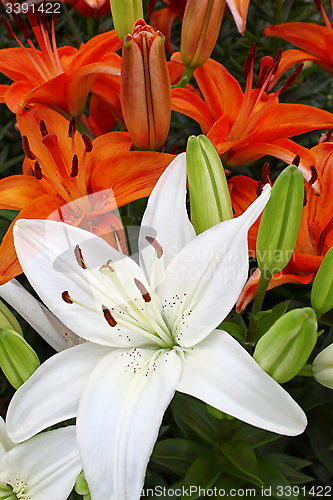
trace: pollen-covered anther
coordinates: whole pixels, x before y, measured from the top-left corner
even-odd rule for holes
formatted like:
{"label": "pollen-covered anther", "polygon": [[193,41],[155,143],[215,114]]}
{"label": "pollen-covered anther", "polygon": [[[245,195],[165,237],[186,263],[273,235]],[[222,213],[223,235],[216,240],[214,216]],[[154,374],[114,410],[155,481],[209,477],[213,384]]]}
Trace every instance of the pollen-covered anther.
{"label": "pollen-covered anther", "polygon": [[85,146],[86,150],[87,153],[91,152],[93,148],[93,144],[91,139],[87,134],[83,133],[82,136],[81,136]]}
{"label": "pollen-covered anther", "polygon": [[150,236],[146,236],[145,238],[148,243],[155,249],[158,260],[159,259],[162,257],[163,253],[163,249],[156,239]]}
{"label": "pollen-covered anther", "polygon": [[244,76],[247,77],[249,73],[250,69],[253,64],[253,53],[250,51],[246,58],[243,71]]}
{"label": "pollen-covered anther", "polygon": [[81,249],[78,244],[77,244],[74,250],[74,254],[77,262],[82,269],[87,269],[87,267],[84,261]]}
{"label": "pollen-covered anther", "polygon": [[62,298],[66,303],[71,304],[74,302],[71,298],[68,291],[64,291],[63,293],[62,291]]}
{"label": "pollen-covered anther", "polygon": [[273,75],[277,72],[279,64],[280,64],[281,59],[283,51],[281,47],[277,52],[273,62],[273,66],[274,66],[272,71],[272,75]]}
{"label": "pollen-covered anther", "polygon": [[259,181],[256,188],[256,192],[257,198],[261,195],[263,188],[263,183],[260,181]]}
{"label": "pollen-covered anther", "polygon": [[35,160],[36,158],[36,157],[31,150],[30,147],[29,141],[27,136],[23,135],[22,138],[22,147],[25,155],[31,160]]}
{"label": "pollen-covered anther", "polygon": [[151,297],[148,291],[141,281],[140,281],[136,278],[134,278],[134,282],[135,284],[139,290],[145,302],[147,303],[151,301]]}
{"label": "pollen-covered anther", "polygon": [[279,91],[280,94],[284,93],[294,82],[301,71],[303,69],[304,63],[300,63],[297,67],[297,68],[284,84]]}
{"label": "pollen-covered anther", "polygon": [[262,174],[263,183],[265,184],[269,183],[271,187],[272,185],[272,183],[270,179],[270,164],[267,162],[266,161],[263,167]]}
{"label": "pollen-covered anther", "polygon": [[264,83],[269,69],[267,65],[264,65],[261,70],[257,81],[255,87],[257,89],[261,89]]}
{"label": "pollen-covered anther", "polygon": [[74,154],[72,160],[72,167],[70,175],[72,179],[73,178],[77,177],[78,173],[78,158],[76,154]]}
{"label": "pollen-covered anther", "polygon": [[75,134],[77,127],[77,120],[75,116],[74,115],[70,118],[68,132],[68,136],[69,138],[73,138]]}
{"label": "pollen-covered anther", "polygon": [[5,27],[7,31],[10,38],[14,40],[15,39],[13,31],[11,26],[7,19],[2,15],[1,18],[1,20]]}
{"label": "pollen-covered anther", "polygon": [[309,184],[312,185],[317,181],[318,177],[318,172],[315,166],[313,165],[310,166],[311,173],[311,177],[309,181]]}
{"label": "pollen-covered anther", "polygon": [[106,306],[102,305],[102,309],[104,317],[108,323],[111,327],[115,327],[117,324],[117,322],[113,316],[110,311]]}
{"label": "pollen-covered anther", "polygon": [[13,12],[11,12],[11,15],[17,24],[18,28],[21,32],[26,40],[30,40],[31,38],[30,32],[28,27],[22,16]]}
{"label": "pollen-covered anther", "polygon": [[296,155],[293,160],[292,163],[294,165],[298,167],[300,163],[300,155]]}
{"label": "pollen-covered anther", "polygon": [[40,131],[43,138],[48,135],[48,131],[44,121],[42,120],[41,120],[39,125],[40,127]]}
{"label": "pollen-covered anther", "polygon": [[303,207],[305,207],[306,206],[308,201],[307,198],[307,193],[305,185],[304,187],[304,194],[303,203]]}
{"label": "pollen-covered anther", "polygon": [[37,180],[41,180],[43,177],[42,170],[37,160],[35,162],[34,169],[35,177]]}

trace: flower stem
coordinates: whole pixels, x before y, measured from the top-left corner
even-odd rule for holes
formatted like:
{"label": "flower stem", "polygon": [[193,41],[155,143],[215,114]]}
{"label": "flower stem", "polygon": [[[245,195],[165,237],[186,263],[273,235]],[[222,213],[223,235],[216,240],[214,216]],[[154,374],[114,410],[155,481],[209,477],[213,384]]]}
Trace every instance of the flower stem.
{"label": "flower stem", "polygon": [[178,84],[176,85],[174,85],[170,88],[185,88],[187,84],[192,76],[195,69],[194,67],[189,66],[185,66],[185,68],[182,76]]}
{"label": "flower stem", "polygon": [[304,376],[313,377],[312,366],[312,364],[306,364],[297,374],[297,376]]}
{"label": "flower stem", "polygon": [[261,311],[262,306],[267,289],[270,282],[270,276],[268,279],[265,275],[265,273],[261,273],[260,279],[258,285],[256,294],[253,305],[249,323],[248,331],[245,340],[246,347],[249,352],[252,352],[253,343],[256,331],[257,321],[259,321],[255,319],[256,314]]}

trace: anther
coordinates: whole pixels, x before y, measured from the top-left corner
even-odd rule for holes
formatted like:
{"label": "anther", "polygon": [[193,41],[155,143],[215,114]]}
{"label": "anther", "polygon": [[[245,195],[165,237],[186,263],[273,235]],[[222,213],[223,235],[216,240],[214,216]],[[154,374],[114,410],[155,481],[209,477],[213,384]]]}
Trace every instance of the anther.
{"label": "anther", "polygon": [[84,262],[82,253],[81,249],[78,244],[77,244],[74,250],[74,254],[77,261],[77,262],[82,269],[87,269],[87,267],[85,263]]}
{"label": "anther", "polygon": [[291,164],[296,166],[298,167],[300,163],[300,155],[296,155],[292,161],[292,163]]}
{"label": "anther", "polygon": [[318,177],[318,172],[315,166],[313,165],[310,166],[311,174],[311,179],[309,180],[309,184],[312,185],[317,181]]}
{"label": "anther", "polygon": [[67,303],[72,304],[74,302],[71,298],[68,291],[64,291],[63,293],[62,291],[62,299]]}
{"label": "anther", "polygon": [[39,125],[40,127],[40,131],[43,138],[48,135],[48,132],[44,121],[42,120],[41,120]]}
{"label": "anther", "polygon": [[72,160],[72,167],[70,175],[72,179],[78,175],[78,158],[76,154],[74,154]]}
{"label": "anther", "polygon": [[117,322],[111,313],[109,309],[102,304],[102,309],[104,317],[108,323],[111,327],[115,327],[117,324]]}
{"label": "anther", "polygon": [[284,84],[281,88],[279,92],[281,94],[285,92],[292,84],[294,82],[301,71],[304,65],[305,64],[301,63],[297,66],[297,68]]}
{"label": "anther", "polygon": [[268,66],[266,65],[264,65],[261,70],[256,84],[255,87],[257,89],[261,89],[265,81],[268,71]]}
{"label": "anther", "polygon": [[151,301],[151,298],[149,293],[145,286],[136,278],[134,278],[135,285],[136,285],[140,292],[145,302],[147,303]]}
{"label": "anther", "polygon": [[43,177],[42,171],[40,166],[37,160],[35,162],[34,169],[35,177],[37,180],[41,180]]}
{"label": "anther", "polygon": [[321,11],[322,3],[321,5],[321,0],[315,0],[316,7],[318,11]]}
{"label": "anther", "polygon": [[272,185],[270,178],[270,164],[267,162],[265,162],[265,163],[262,170],[262,175],[263,183],[265,184],[269,183],[271,187]]}
{"label": "anther", "polygon": [[22,16],[20,14],[16,14],[12,12],[11,15],[14,19],[17,24],[18,28],[21,32],[26,40],[27,40],[31,39],[30,32],[28,27]]}
{"label": "anther", "polygon": [[86,150],[88,153],[92,151],[93,145],[92,141],[88,135],[84,133],[82,135],[82,139],[84,143]]}
{"label": "anther", "polygon": [[253,53],[250,51],[247,56],[246,59],[244,66],[243,73],[245,77],[247,77],[249,73],[251,67],[253,63]]}
{"label": "anther", "polygon": [[260,181],[259,181],[256,188],[256,192],[257,198],[261,195],[263,188],[263,183]]}
{"label": "anther", "polygon": [[11,39],[15,39],[13,31],[11,26],[7,19],[2,15],[1,18],[2,22],[6,29]]}
{"label": "anther", "polygon": [[70,118],[68,132],[68,137],[73,138],[75,134],[77,127],[77,120],[75,116],[74,115]]}
{"label": "anther", "polygon": [[273,75],[277,72],[279,64],[280,64],[281,59],[283,51],[281,47],[277,52],[273,62],[274,70],[273,68],[272,75]]}
{"label": "anther", "polygon": [[306,188],[304,185],[304,193],[303,206],[304,208],[307,204],[307,195]]}
{"label": "anther", "polygon": [[36,157],[32,152],[30,148],[29,142],[27,136],[23,135],[22,138],[22,147],[25,154],[30,160],[35,160],[36,158]]}
{"label": "anther", "polygon": [[148,243],[152,245],[156,252],[157,258],[159,259],[162,257],[163,253],[163,249],[156,239],[150,236],[146,236],[145,238]]}
{"label": "anther", "polygon": [[[42,10],[38,10],[37,8],[37,18],[38,24],[44,26],[45,30],[48,30],[49,28],[49,24],[47,16],[43,8]],[[39,3],[42,5],[45,3],[42,1]]]}

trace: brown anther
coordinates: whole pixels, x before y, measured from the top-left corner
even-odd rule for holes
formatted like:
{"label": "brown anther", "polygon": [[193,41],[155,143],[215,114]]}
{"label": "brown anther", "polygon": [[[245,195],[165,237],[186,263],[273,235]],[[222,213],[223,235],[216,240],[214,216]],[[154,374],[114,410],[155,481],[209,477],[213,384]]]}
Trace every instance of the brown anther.
{"label": "brown anther", "polygon": [[41,120],[39,125],[40,127],[40,131],[43,138],[48,135],[48,132],[44,121],[42,120]]}
{"label": "brown anther", "polygon": [[265,162],[265,163],[262,170],[262,175],[263,183],[265,184],[269,183],[271,187],[272,185],[270,178],[270,164],[267,162]]}
{"label": "brown anther", "polygon": [[313,165],[310,166],[311,173],[311,177],[309,181],[309,184],[312,185],[317,181],[318,177],[318,172],[315,166]]}
{"label": "brown anther", "polygon": [[249,73],[251,66],[252,64],[253,66],[253,53],[251,52],[250,51],[246,58],[246,60],[244,66],[243,73],[245,77],[247,77]]}
{"label": "brown anther", "polygon": [[62,291],[62,299],[67,303],[72,304],[74,302],[69,295],[69,292],[68,291],[64,291],[63,293]]}
{"label": "brown anther", "polygon": [[77,244],[74,250],[74,254],[77,262],[82,269],[87,269],[87,267],[84,261],[81,249],[78,244]]}
{"label": "brown anther", "polygon": [[15,39],[13,31],[11,26],[7,19],[2,15],[1,18],[1,20],[7,31],[9,36],[11,39]]}
{"label": "brown anther", "polygon": [[[37,9],[37,21],[39,25],[43,25],[46,31],[47,30],[49,29],[49,23],[45,10],[45,8],[40,9],[42,10]],[[41,0],[40,5],[42,5],[45,3],[42,1]]]}
{"label": "brown anther", "polygon": [[27,136],[23,135],[22,138],[22,147],[25,155],[31,160],[35,160],[36,158],[36,157],[32,152],[30,148],[29,142]]}
{"label": "brown anther", "polygon": [[297,68],[284,84],[281,88],[279,92],[281,94],[285,92],[292,84],[294,82],[301,71],[304,65],[304,63],[300,63],[297,67]]}
{"label": "brown anther", "polygon": [[257,198],[261,195],[263,188],[263,184],[260,180],[257,184],[256,191]]}
{"label": "brown anther", "polygon": [[148,243],[152,245],[156,252],[157,258],[159,259],[162,257],[163,253],[163,249],[156,239],[150,236],[146,236],[145,238]]}
{"label": "brown anther", "polygon": [[78,158],[76,154],[74,154],[72,160],[72,167],[71,172],[70,174],[71,178],[77,177],[78,173]]}
{"label": "brown anther", "polygon": [[68,137],[73,138],[75,134],[77,127],[77,120],[75,116],[74,115],[70,118],[68,132]]}
{"label": "brown anther", "polygon": [[277,72],[279,64],[280,64],[281,59],[283,51],[281,47],[277,52],[273,62],[273,68],[272,75],[273,75]]}
{"label": "brown anther", "polygon": [[303,206],[304,208],[307,204],[307,193],[305,185],[304,188],[304,193]]}
{"label": "brown anther", "polygon": [[16,14],[12,12],[11,15],[17,24],[18,28],[21,32],[26,40],[27,40],[31,39],[30,32],[28,27],[22,16],[20,14]]}
{"label": "brown anther", "polygon": [[252,42],[250,49],[250,51],[253,55],[253,59],[255,59],[256,55],[256,43],[254,42]]}
{"label": "brown anther", "polygon": [[291,164],[296,166],[298,167],[300,163],[300,155],[296,155],[292,161],[292,163]]}
{"label": "brown anther", "polygon": [[140,292],[145,302],[147,303],[151,301],[151,297],[148,291],[144,285],[136,278],[134,278],[135,285],[136,285]]}
{"label": "brown anther", "polygon": [[265,81],[268,71],[268,66],[266,65],[264,65],[261,70],[257,81],[255,87],[257,89],[261,89]]}
{"label": "brown anther", "polygon": [[58,22],[58,17],[56,12],[54,10],[52,13],[52,18],[55,24],[59,23]]}
{"label": "brown anther", "polygon": [[93,145],[92,141],[88,135],[84,133],[82,135],[82,139],[84,143],[86,150],[88,153],[92,151],[93,147]]}
{"label": "brown anther", "polygon": [[108,323],[111,327],[115,327],[117,324],[117,322],[113,316],[108,308],[102,304],[102,309],[104,317]]}
{"label": "brown anther", "polygon": [[321,5],[321,0],[315,0],[316,7],[318,11],[321,11],[322,3]]}
{"label": "brown anther", "polygon": [[37,180],[41,180],[43,177],[42,171],[40,166],[37,160],[35,162],[34,169],[35,177]]}

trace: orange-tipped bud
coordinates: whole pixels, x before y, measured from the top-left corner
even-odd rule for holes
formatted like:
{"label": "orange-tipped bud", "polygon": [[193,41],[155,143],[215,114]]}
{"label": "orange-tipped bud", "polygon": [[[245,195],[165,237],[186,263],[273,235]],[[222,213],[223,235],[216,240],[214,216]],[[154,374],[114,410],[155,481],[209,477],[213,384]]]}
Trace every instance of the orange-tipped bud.
{"label": "orange-tipped bud", "polygon": [[121,82],[121,104],[125,122],[133,142],[140,150],[154,150],[163,145],[166,140],[169,131],[171,112],[171,87],[164,49],[164,37],[160,32],[155,30],[141,19],[135,23],[133,35],[129,35],[125,38],[122,57]]}
{"label": "orange-tipped bud", "polygon": [[183,65],[196,68],[201,66],[207,61],[214,47],[219,34],[221,24],[225,6],[225,0],[188,0],[187,2],[182,25],[181,46],[181,56]]}

